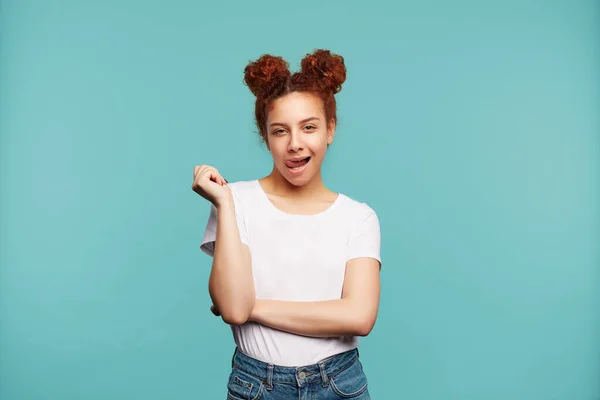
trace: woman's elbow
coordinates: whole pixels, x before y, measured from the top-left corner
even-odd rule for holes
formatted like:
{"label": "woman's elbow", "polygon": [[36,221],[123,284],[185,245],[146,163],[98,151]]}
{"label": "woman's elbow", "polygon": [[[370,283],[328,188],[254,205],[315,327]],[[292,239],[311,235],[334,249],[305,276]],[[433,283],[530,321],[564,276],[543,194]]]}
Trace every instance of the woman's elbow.
{"label": "woman's elbow", "polygon": [[249,313],[236,312],[233,312],[229,313],[221,314],[222,318],[222,320],[226,323],[230,325],[242,325],[248,321],[249,317]]}
{"label": "woman's elbow", "polygon": [[228,309],[221,313],[222,320],[226,323],[230,325],[242,325],[248,321],[252,310],[253,304],[249,304],[246,302],[242,303],[244,304],[234,305]]}
{"label": "woman's elbow", "polygon": [[358,336],[368,336],[374,327],[375,323],[375,318],[374,318],[370,316],[366,316],[366,317],[358,319],[357,319],[355,327],[355,335]]}

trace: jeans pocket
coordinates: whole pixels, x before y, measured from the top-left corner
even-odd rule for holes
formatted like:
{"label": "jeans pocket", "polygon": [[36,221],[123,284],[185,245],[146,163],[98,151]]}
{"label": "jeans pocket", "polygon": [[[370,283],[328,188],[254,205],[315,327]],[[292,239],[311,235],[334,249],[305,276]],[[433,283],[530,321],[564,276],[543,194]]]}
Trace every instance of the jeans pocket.
{"label": "jeans pocket", "polygon": [[257,400],[263,395],[264,385],[262,380],[254,376],[234,368],[230,374],[227,386],[228,391],[227,398],[229,400]]}
{"label": "jeans pocket", "polygon": [[343,399],[350,399],[355,398],[363,394],[367,389],[368,381],[367,383],[367,378],[363,370],[362,365],[357,358],[356,361],[349,367],[331,376],[330,379],[331,388],[337,395]]}

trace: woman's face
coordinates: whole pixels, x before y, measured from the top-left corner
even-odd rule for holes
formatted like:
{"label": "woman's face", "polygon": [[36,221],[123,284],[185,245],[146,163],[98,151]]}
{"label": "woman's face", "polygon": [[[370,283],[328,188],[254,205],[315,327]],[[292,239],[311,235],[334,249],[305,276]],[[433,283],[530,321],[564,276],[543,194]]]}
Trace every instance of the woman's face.
{"label": "woman's face", "polygon": [[272,104],[272,108],[268,113],[266,123],[266,144],[273,157],[275,169],[294,186],[301,186],[311,181],[313,177],[320,175],[320,169],[326,153],[328,145],[332,143],[335,129],[335,123],[332,119],[328,125],[325,120],[325,116],[321,99],[311,93],[293,92],[275,100]]}

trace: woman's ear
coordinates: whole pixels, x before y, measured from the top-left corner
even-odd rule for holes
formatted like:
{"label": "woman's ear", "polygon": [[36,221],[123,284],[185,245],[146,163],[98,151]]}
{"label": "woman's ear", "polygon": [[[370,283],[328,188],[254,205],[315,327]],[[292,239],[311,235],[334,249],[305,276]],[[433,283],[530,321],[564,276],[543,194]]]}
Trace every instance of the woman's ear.
{"label": "woman's ear", "polygon": [[332,142],[334,138],[336,126],[336,122],[335,119],[331,118],[327,129],[327,142],[329,146]]}

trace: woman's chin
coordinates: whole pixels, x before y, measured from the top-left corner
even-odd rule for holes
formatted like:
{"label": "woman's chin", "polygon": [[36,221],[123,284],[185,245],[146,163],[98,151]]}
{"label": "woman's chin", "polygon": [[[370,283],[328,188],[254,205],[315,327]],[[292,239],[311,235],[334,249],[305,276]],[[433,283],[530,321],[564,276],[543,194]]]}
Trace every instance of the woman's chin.
{"label": "woman's chin", "polygon": [[286,173],[284,174],[283,175],[288,182],[295,186],[302,186],[308,183],[311,179],[311,178],[310,174],[306,173],[300,174],[290,174],[286,169]]}

